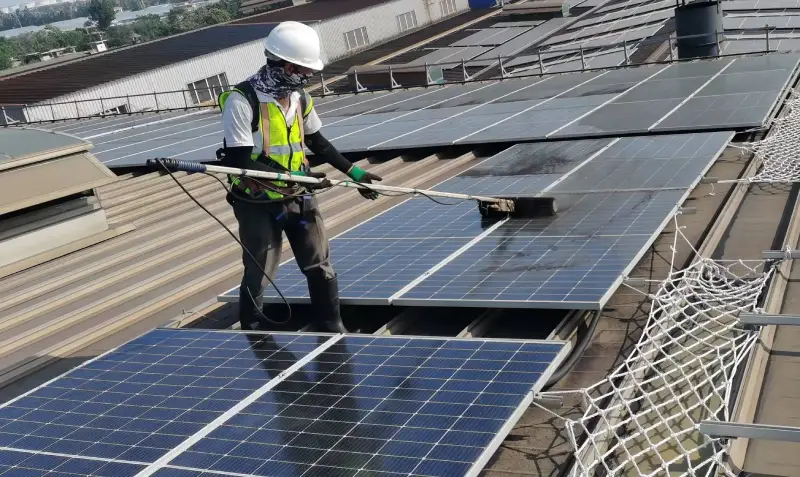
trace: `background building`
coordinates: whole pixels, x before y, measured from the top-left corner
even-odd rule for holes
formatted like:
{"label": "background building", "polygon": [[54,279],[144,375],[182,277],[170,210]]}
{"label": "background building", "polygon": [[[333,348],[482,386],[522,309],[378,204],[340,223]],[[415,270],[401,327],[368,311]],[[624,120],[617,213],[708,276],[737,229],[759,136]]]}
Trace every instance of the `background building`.
{"label": "background building", "polygon": [[108,111],[127,112],[151,109],[180,108],[212,100],[222,86],[241,82],[264,64],[263,41],[276,23],[287,20],[303,21],[313,26],[319,33],[323,47],[324,62],[329,63],[401,36],[469,9],[468,0],[323,0],[248,17],[227,24],[215,26],[147,43],[92,56],[58,66],[57,75],[52,68],[44,68],[25,74],[9,76],[0,82],[0,104],[27,104],[28,121],[75,117],[77,107],[81,117]]}

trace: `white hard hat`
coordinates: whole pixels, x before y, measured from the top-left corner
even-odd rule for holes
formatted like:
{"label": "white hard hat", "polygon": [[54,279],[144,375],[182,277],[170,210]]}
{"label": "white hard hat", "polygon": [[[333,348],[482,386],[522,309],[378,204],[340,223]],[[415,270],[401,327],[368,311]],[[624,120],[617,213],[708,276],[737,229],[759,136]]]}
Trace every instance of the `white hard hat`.
{"label": "white hard hat", "polygon": [[302,23],[291,21],[286,21],[277,25],[270,33],[265,41],[266,51],[276,57],[291,63],[309,68],[316,71],[322,70],[324,66],[320,58],[320,41],[316,30]]}

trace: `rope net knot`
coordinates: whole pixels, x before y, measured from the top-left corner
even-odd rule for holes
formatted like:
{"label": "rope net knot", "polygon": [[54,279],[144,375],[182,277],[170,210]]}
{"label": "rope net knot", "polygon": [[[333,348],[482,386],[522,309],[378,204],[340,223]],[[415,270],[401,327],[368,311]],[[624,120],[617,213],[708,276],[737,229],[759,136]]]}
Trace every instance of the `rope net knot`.
{"label": "rope net knot", "polygon": [[787,112],[783,117],[773,120],[771,127],[773,132],[765,138],[757,142],[747,144],[746,148],[754,153],[761,166],[757,174],[748,181],[753,182],[776,183],[790,183],[800,181],[800,159],[794,146],[800,142],[800,94],[793,90],[790,97],[785,103]]}
{"label": "rope net knot", "polygon": [[723,461],[728,446],[724,441],[708,438],[697,431],[697,425],[704,419],[729,420],[736,373],[751,351],[757,339],[757,332],[740,326],[736,317],[742,312],[753,312],[775,268],[764,261],[719,261],[701,258],[684,270],[673,270],[652,297],[649,315],[644,331],[628,358],[605,379],[584,390],[548,392],[544,395],[581,394],[585,411],[579,419],[565,419],[567,436],[576,456],[572,476],[608,475],[613,476],[682,476],[715,475],[721,468],[728,476],[736,475]]}

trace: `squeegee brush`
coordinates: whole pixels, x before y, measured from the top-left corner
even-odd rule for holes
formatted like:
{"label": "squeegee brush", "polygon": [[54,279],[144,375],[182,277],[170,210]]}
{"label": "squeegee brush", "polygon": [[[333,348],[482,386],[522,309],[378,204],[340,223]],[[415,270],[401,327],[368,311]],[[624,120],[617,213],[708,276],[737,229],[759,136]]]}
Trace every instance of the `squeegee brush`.
{"label": "squeegee brush", "polygon": [[503,218],[509,216],[512,218],[531,218],[546,217],[555,215],[557,211],[557,205],[554,197],[497,197],[498,201],[492,201],[478,200],[478,207],[482,216],[488,218]]}

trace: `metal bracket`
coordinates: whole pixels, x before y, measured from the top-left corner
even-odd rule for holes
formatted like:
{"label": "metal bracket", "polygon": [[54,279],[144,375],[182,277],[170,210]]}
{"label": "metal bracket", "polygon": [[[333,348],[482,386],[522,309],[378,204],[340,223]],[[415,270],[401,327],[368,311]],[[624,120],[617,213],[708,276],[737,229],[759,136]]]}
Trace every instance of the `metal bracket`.
{"label": "metal bracket", "polygon": [[402,87],[399,83],[397,83],[393,76],[393,72],[391,64],[389,67],[390,89],[394,89]]}
{"label": "metal bracket", "polygon": [[563,407],[563,398],[559,396],[543,396],[539,394],[535,394],[533,398],[533,402],[542,407],[546,409],[553,410],[559,409]]}
{"label": "metal bracket", "polygon": [[780,260],[791,259],[791,260],[800,258],[800,250],[767,250],[762,252],[762,258],[769,260]]}
{"label": "metal bracket", "polygon": [[541,50],[542,49],[537,49],[538,62],[540,70],[540,73],[542,76],[545,72]]}
{"label": "metal bracket", "polygon": [[630,61],[628,49],[627,45],[627,41],[626,39],[623,43],[624,55],[625,60],[625,64],[626,66],[630,65]]}
{"label": "metal bracket", "polygon": [[677,212],[680,215],[692,215],[696,214],[697,210],[696,207],[680,207]]}
{"label": "metal bracket", "polygon": [[760,424],[750,424],[726,422],[708,421],[702,421],[699,425],[699,431],[707,436],[717,438],[740,438],[757,439],[800,443],[800,427]]}
{"label": "metal bracket", "polygon": [[367,90],[368,89],[362,86],[358,78],[357,70],[354,70],[354,79],[356,87],[356,91],[359,92],[363,92]]}
{"label": "metal bracket", "polygon": [[702,184],[715,184],[719,182],[719,178],[715,177],[702,177],[699,183]]}
{"label": "metal bracket", "polygon": [[625,277],[622,281],[628,286],[636,288],[641,288],[646,286],[650,283],[658,281],[644,278],[630,277]]}
{"label": "metal bracket", "polygon": [[501,76],[503,79],[507,78],[508,74],[504,66],[503,59],[501,56],[498,56],[498,59]]}
{"label": "metal bracket", "polygon": [[462,57],[461,68],[462,66],[463,80],[464,83],[468,82],[472,80],[472,77],[468,74],[465,63],[465,61]]}
{"label": "metal bracket", "polygon": [[432,78],[430,74],[430,71],[428,62],[426,61],[424,64],[425,71],[426,77],[426,86],[430,86],[434,83]]}
{"label": "metal bracket", "polygon": [[333,94],[333,92],[328,88],[324,78],[324,74],[320,74],[321,80],[321,86],[323,94],[322,95],[324,96],[329,94]]}
{"label": "metal bracket", "polygon": [[746,313],[740,313],[738,317],[739,323],[744,324],[762,326],[778,325],[785,326],[800,326],[800,316],[794,315],[768,314]]}

